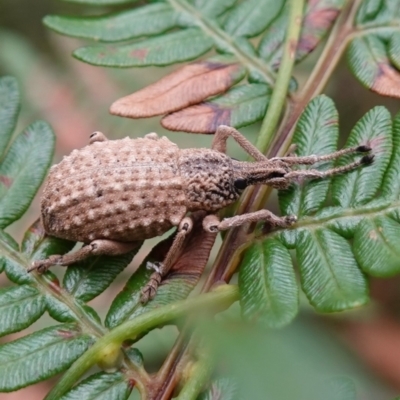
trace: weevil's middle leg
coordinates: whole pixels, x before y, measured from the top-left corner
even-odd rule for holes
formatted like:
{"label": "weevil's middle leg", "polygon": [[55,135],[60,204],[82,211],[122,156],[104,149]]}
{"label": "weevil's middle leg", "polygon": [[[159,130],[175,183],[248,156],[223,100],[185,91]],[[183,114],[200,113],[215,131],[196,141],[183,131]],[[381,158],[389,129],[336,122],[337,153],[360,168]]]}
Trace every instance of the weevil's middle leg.
{"label": "weevil's middle leg", "polygon": [[333,160],[347,154],[358,153],[365,153],[371,151],[371,147],[364,145],[359,145],[361,146],[356,146],[340,150],[329,154],[323,155],[317,155],[303,156],[295,157],[297,156],[279,157],[271,158],[270,161],[281,161],[287,164],[292,165],[311,165],[317,163],[317,162]]}
{"label": "weevil's middle leg", "polygon": [[234,128],[229,126],[224,125],[220,125],[217,129],[214,136],[211,148],[225,154],[227,150],[227,138],[231,137],[251,156],[258,161],[265,161],[267,160],[266,156],[261,153],[249,140],[238,131]]}
{"label": "weevil's middle leg", "polygon": [[162,279],[169,271],[173,263],[180,252],[184,243],[186,237],[191,231],[193,226],[193,222],[190,217],[186,217],[182,219],[179,225],[178,230],[171,247],[162,263],[154,264],[153,262],[149,267],[156,270],[150,277],[148,282],[141,292],[141,302],[144,304],[150,300],[155,297],[158,287],[161,283]]}
{"label": "weevil's middle leg", "polygon": [[265,209],[224,219],[221,221],[217,216],[212,214],[205,217],[203,221],[203,226],[206,231],[213,232],[217,232],[229,229],[248,223],[255,222],[264,221],[273,227],[277,227],[286,228],[292,225],[297,221],[297,217],[293,215],[290,215],[282,217],[277,216],[270,211]]}

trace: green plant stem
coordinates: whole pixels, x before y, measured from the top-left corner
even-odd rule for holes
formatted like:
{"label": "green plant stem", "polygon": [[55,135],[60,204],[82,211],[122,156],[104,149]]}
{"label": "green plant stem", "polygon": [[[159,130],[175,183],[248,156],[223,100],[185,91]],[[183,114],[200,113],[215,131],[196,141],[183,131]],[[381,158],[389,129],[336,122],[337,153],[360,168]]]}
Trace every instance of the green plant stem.
{"label": "green plant stem", "polygon": [[177,400],[196,400],[199,394],[200,394],[210,377],[214,363],[214,359],[210,353],[204,348],[200,349],[202,350],[198,350],[199,356],[198,360],[191,368],[189,378],[186,382],[178,395]]}
{"label": "green plant stem", "polygon": [[268,157],[273,157],[283,155],[290,142],[297,121],[304,109],[311,99],[322,92],[334,70],[342,57],[354,32],[353,21],[361,0],[348,0],[343,10],[332,30],[322,53],[316,65],[299,94],[295,97],[289,114],[282,124],[276,136],[276,140],[268,153]]}
{"label": "green plant stem", "polygon": [[143,332],[166,323],[171,320],[181,317],[189,312],[211,308],[215,311],[224,309],[233,303],[238,300],[239,295],[238,288],[234,285],[224,285],[218,287],[212,292],[200,295],[194,298],[173,303],[150,311],[120,325],[102,337],[72,365],[59,382],[46,397],[47,400],[57,400],[70,389],[89,368],[98,362],[99,355],[105,347],[113,345],[121,345],[126,340],[133,339]]}
{"label": "green plant stem", "polygon": [[283,50],[283,55],[276,81],[268,108],[260,130],[256,145],[260,151],[265,152],[269,147],[273,139],[275,130],[284,107],[294,64],[296,57],[296,50],[298,41],[300,34],[302,18],[304,6],[304,0],[291,0],[290,5],[288,25]]}

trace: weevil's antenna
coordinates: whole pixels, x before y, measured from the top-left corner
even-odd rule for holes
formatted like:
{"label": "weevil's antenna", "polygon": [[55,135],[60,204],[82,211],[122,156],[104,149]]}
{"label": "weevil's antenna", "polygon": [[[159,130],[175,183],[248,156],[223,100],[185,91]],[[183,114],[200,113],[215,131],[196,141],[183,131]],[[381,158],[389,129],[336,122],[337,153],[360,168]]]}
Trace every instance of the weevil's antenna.
{"label": "weevil's antenna", "polygon": [[287,173],[283,178],[291,180],[298,177],[305,178],[324,178],[348,172],[358,168],[363,165],[368,165],[372,163],[374,159],[374,154],[370,154],[364,156],[358,160],[349,164],[343,166],[330,169],[323,171],[318,170],[314,169],[304,170],[297,170]]}
{"label": "weevil's antenna", "polygon": [[270,159],[269,161],[279,160],[284,162],[290,165],[311,165],[317,163],[317,162],[333,160],[347,154],[358,153],[366,153],[372,150],[370,146],[366,145],[360,145],[344,149],[328,154],[324,155],[320,155],[300,156],[299,157],[293,156],[284,157],[278,158],[278,157]]}

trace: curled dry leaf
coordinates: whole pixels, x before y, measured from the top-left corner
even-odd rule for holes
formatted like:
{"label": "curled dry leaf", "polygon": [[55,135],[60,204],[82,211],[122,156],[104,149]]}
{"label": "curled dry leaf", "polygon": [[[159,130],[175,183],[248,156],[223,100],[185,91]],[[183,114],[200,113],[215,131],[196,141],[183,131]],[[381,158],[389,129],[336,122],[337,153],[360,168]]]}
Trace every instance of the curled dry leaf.
{"label": "curled dry leaf", "polygon": [[161,124],[167,129],[175,131],[183,131],[197,133],[214,133],[219,125],[227,125],[236,127],[236,128],[247,125],[263,118],[265,114],[271,93],[270,87],[264,84],[249,84],[245,85],[238,85],[231,89],[223,95],[214,98],[210,101],[188,107],[184,109],[167,115],[161,120]]}
{"label": "curled dry leaf", "polygon": [[166,115],[161,121],[162,126],[173,131],[179,131],[207,133],[214,133],[219,125],[231,125],[231,109],[223,107],[218,104],[209,102],[205,102],[200,104],[192,106],[174,113]]}
{"label": "curled dry leaf", "polygon": [[113,103],[110,108],[111,114],[133,118],[149,117],[164,114],[175,111],[200,102],[207,98],[224,92],[237,82],[242,79],[245,73],[245,69],[238,63],[229,62],[218,60],[208,60],[189,64],[166,76],[157,82],[142,89],[128,96],[122,98]]}

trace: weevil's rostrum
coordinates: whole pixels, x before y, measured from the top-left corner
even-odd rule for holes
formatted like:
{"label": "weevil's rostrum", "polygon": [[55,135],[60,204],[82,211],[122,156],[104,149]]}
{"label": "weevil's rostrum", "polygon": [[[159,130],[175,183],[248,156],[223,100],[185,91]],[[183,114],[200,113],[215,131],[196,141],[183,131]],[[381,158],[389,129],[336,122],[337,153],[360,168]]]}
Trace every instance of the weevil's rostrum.
{"label": "weevil's rostrum", "polygon": [[[296,222],[296,216],[279,217],[265,209],[219,221],[216,212],[237,200],[247,185],[266,184],[279,189],[286,188],[293,182],[301,178],[322,178],[350,171],[372,161],[373,155],[366,155],[350,164],[324,171],[315,169],[295,170],[294,165],[311,165],[317,162],[335,159],[345,154],[370,152],[370,147],[366,144],[342,150],[328,155],[299,157],[293,156],[268,159],[243,136],[233,128],[221,125],[216,132],[211,149],[180,149],[165,137],[160,138],[153,132],[140,139],[125,139],[110,141],[100,132],[93,133],[90,138],[90,144],[82,149],[74,151],[57,165],[53,166],[46,182],[41,200],[41,217],[45,230],[48,235],[85,243],[83,247],[76,252],[64,255],[54,255],[45,260],[35,261],[31,269],[43,272],[52,265],[69,265],[93,255],[109,254],[114,255],[126,253],[133,249],[139,241],[157,236],[176,226],[177,232],[170,250],[162,263],[150,265],[155,271],[142,292],[142,302],[154,297],[158,286],[178,255],[187,235],[192,228],[191,211],[202,210],[208,212],[202,223],[205,230],[216,232],[251,222],[263,221],[275,227],[288,227]],[[231,136],[254,158],[256,162],[244,162],[235,160],[226,155],[226,140]]]}

